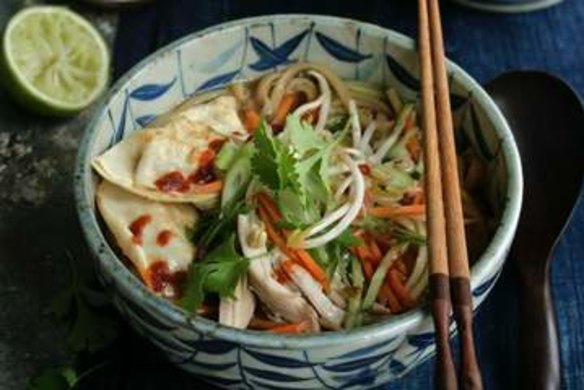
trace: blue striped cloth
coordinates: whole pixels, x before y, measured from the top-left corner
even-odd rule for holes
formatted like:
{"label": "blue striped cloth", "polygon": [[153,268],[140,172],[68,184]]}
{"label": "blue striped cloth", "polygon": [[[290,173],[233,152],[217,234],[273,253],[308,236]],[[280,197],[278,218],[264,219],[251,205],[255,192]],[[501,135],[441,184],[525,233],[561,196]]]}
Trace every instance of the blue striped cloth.
{"label": "blue striped cloth", "polygon": [[[566,0],[563,4],[547,10],[528,14],[508,15],[485,13],[471,10],[445,2],[443,13],[447,54],[482,83],[505,71],[513,69],[536,69],[548,71],[562,77],[584,96],[584,0]],[[296,0],[292,1],[260,0],[249,1],[237,0],[194,1],[190,0],[160,0],[148,6],[127,11],[121,17],[114,53],[116,77],[122,74],[139,60],[157,48],[188,33],[225,21],[247,16],[275,13],[307,13],[330,14],[368,21],[414,36],[416,29],[416,10],[414,1],[385,0],[349,1],[327,0]],[[552,272],[555,301],[559,324],[562,366],[562,389],[584,389],[584,205],[581,201],[572,222],[556,250]],[[518,353],[517,349],[518,293],[513,268],[507,265],[499,282],[480,310],[475,323],[478,352],[487,389],[516,388]],[[390,388],[432,389],[433,361],[428,361]],[[191,379],[166,366],[155,377],[145,380],[143,371],[139,382],[142,388],[157,388],[156,384],[177,384],[173,388],[187,388]]]}

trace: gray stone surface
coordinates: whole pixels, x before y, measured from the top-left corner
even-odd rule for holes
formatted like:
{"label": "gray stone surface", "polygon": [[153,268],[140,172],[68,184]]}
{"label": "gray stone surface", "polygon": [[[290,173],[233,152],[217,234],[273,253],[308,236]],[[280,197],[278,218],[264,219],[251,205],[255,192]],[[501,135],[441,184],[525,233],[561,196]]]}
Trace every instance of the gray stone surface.
{"label": "gray stone surface", "polygon": [[[52,321],[48,306],[54,294],[67,284],[68,275],[66,252],[70,252],[75,260],[87,266],[90,262],[77,221],[72,192],[72,174],[77,146],[85,126],[92,113],[91,108],[73,118],[56,120],[31,114],[15,105],[5,91],[0,89],[0,390],[23,389],[30,377],[40,369],[65,361],[67,357],[61,329]],[[115,29],[116,16],[112,13],[101,13],[95,9],[77,8],[97,26],[111,45]],[[1,0],[0,5],[0,27],[4,26],[9,16],[21,6],[42,2],[26,0]]]}

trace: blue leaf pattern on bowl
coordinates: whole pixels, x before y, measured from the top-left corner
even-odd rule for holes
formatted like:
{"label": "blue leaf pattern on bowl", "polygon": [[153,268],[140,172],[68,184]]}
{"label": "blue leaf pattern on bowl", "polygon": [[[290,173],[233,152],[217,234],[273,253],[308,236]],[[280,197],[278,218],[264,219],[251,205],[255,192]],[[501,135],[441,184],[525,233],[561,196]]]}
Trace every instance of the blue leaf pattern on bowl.
{"label": "blue leaf pattern on bowl", "polygon": [[323,367],[325,370],[335,372],[346,372],[356,370],[379,362],[388,357],[388,353],[383,353],[377,355],[345,362],[329,365],[325,364]]}
{"label": "blue leaf pattern on bowl", "polygon": [[224,371],[236,366],[237,366],[237,363],[233,362],[234,363],[215,363],[205,362],[198,360],[194,360],[194,358],[191,362],[191,363],[200,368],[202,368],[206,370],[215,371]]}
{"label": "blue leaf pattern on bowl", "polygon": [[227,49],[216,56],[211,58],[206,61],[196,61],[190,66],[200,72],[205,73],[213,73],[223,65],[229,62],[241,47],[242,43],[241,42],[237,42]]}
{"label": "blue leaf pattern on bowl", "polygon": [[475,288],[472,292],[473,297],[477,298],[481,296],[489,290],[494,284],[498,278],[499,274],[497,271],[492,277]]}
{"label": "blue leaf pattern on bowl", "polygon": [[386,54],[386,62],[390,70],[399,82],[410,89],[416,91],[420,91],[420,81],[416,78],[401,65],[394,57],[389,54]]}
{"label": "blue leaf pattern on bowl", "polygon": [[215,376],[208,376],[197,373],[197,377],[198,377],[206,382],[213,384],[218,385],[222,387],[227,387],[241,384],[241,380]]}
{"label": "blue leaf pattern on bowl", "polygon": [[111,141],[110,146],[117,143],[123,139],[124,137],[126,121],[127,114],[128,108],[129,100],[126,96],[122,110],[122,111],[118,125],[116,128]]}
{"label": "blue leaf pattern on bowl", "polygon": [[409,344],[421,350],[434,344],[434,333],[423,333],[417,334],[407,336],[407,340]]}
{"label": "blue leaf pattern on bowl", "polygon": [[175,76],[171,81],[165,84],[148,84],[141,86],[134,90],[130,94],[130,98],[141,101],[149,101],[154,100],[160,97],[170,90],[175,83],[177,79]]}
{"label": "blue leaf pattern on bowl", "polygon": [[345,389],[357,386],[361,388],[369,388],[375,381],[376,375],[376,371],[369,369],[371,368],[367,368],[355,374],[354,376],[344,383],[344,385],[340,386],[339,389]]}
{"label": "blue leaf pattern on bowl", "polygon": [[148,114],[135,118],[136,122],[143,128],[150,124],[157,116],[156,115]]}
{"label": "blue leaf pattern on bowl", "polygon": [[320,32],[315,32],[316,39],[324,49],[332,56],[337,59],[341,61],[353,63],[358,63],[364,60],[371,58],[373,56],[370,54],[362,54],[357,51],[350,48],[342,44],[336,40],[327,36]]}
{"label": "blue leaf pattern on bowl", "polygon": [[289,59],[289,57],[297,48],[303,40],[305,36],[309,33],[308,29],[305,30],[289,39],[279,46],[273,49],[256,37],[250,37],[251,46],[259,57],[258,61],[249,65],[249,68],[256,71],[264,71],[279,65],[285,65],[294,61]]}
{"label": "blue leaf pattern on bowl", "polygon": [[245,349],[245,352],[249,355],[262,362],[277,367],[292,368],[311,367],[312,363],[291,358],[287,357],[270,355],[262,353],[261,352],[248,349]]}
{"label": "blue leaf pattern on bowl", "polygon": [[205,82],[197,88],[196,92],[208,91],[212,90],[217,89],[232,81],[239,73],[239,70],[221,74],[210,79]]}
{"label": "blue leaf pattern on bowl", "polygon": [[356,350],[339,356],[339,360],[350,359],[359,359],[365,357],[365,356],[382,348],[384,348],[393,343],[396,338],[386,341],[362,348]]}
{"label": "blue leaf pattern on bowl", "polygon": [[267,382],[262,382],[258,380],[251,379],[249,382],[250,382],[252,386],[248,386],[248,388],[256,389],[277,390],[288,390],[291,388],[285,384],[286,383],[276,382],[269,383]]}
{"label": "blue leaf pattern on bowl", "polygon": [[389,364],[389,368],[392,373],[397,376],[401,374],[407,370],[407,366],[401,362],[395,359],[392,359]]}
{"label": "blue leaf pattern on bowl", "polygon": [[298,377],[288,374],[282,372],[274,371],[270,371],[262,369],[250,367],[243,367],[247,374],[251,374],[258,378],[279,382],[299,382],[308,380],[313,378],[303,377]]}
{"label": "blue leaf pattern on bowl", "polygon": [[238,346],[235,344],[220,340],[213,339],[209,339],[205,340],[201,339],[190,343],[191,347],[197,351],[202,352],[213,355],[221,355],[226,354],[236,349]]}

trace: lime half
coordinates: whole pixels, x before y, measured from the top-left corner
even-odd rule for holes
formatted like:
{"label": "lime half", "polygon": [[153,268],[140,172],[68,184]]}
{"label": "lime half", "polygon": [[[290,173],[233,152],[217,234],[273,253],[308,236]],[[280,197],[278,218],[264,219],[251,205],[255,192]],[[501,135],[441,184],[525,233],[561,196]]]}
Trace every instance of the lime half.
{"label": "lime half", "polygon": [[73,114],[85,108],[95,100],[106,88],[109,76],[109,56],[108,49],[102,37],[90,23],[79,15],[63,7],[39,6],[24,9],[13,16],[6,27],[2,42],[2,72],[8,87],[19,101],[29,109],[48,115],[68,115]]}

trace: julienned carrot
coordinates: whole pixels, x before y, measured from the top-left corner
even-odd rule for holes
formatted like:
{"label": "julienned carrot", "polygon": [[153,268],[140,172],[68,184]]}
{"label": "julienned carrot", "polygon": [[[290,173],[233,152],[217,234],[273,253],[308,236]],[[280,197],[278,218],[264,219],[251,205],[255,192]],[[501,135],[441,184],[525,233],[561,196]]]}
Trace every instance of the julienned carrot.
{"label": "julienned carrot", "polygon": [[417,136],[411,136],[408,140],[406,144],[406,148],[415,161],[418,161],[421,153],[421,146],[419,140]]}
{"label": "julienned carrot", "polygon": [[328,290],[330,286],[327,276],[322,269],[310,255],[307,251],[301,249],[292,251],[296,254],[297,259],[302,266],[327,290]]}
{"label": "julienned carrot", "polygon": [[389,276],[390,286],[392,290],[395,294],[400,303],[404,308],[408,309],[416,306],[416,302],[407,289],[401,281],[399,275],[399,271],[395,269],[391,269],[389,272]]}
{"label": "julienned carrot", "polygon": [[281,101],[273,117],[272,121],[272,125],[280,125],[284,124],[287,116],[292,110],[299,100],[299,95],[295,93],[289,93],[284,96]]}
{"label": "julienned carrot", "polygon": [[267,235],[274,244],[281,250],[285,253],[288,253],[288,249],[284,239],[277,231],[269,217],[268,213],[262,205],[258,209],[260,219],[261,219],[265,226]]}
{"label": "julienned carrot", "polygon": [[377,243],[373,238],[369,238],[368,241],[369,246],[371,255],[372,255],[372,260],[378,265],[381,260],[383,256],[383,255]]}
{"label": "julienned carrot", "polygon": [[281,323],[266,319],[255,317],[253,317],[250,322],[248,326],[248,328],[258,330],[267,330],[280,325],[284,325]]}
{"label": "julienned carrot", "polygon": [[221,180],[216,180],[214,181],[209,183],[203,184],[197,184],[192,186],[192,191],[196,193],[213,193],[221,191],[223,187],[223,181]]}
{"label": "julienned carrot", "polygon": [[303,333],[309,329],[309,323],[305,321],[300,322],[287,324],[278,325],[268,329],[270,332],[281,333],[293,334],[298,333]]}
{"label": "julienned carrot", "polygon": [[276,224],[280,222],[282,218],[282,215],[273,199],[272,199],[266,194],[260,191],[256,196],[260,205],[264,207],[270,218],[273,223]]}
{"label": "julienned carrot", "polygon": [[412,204],[417,205],[421,205],[425,204],[425,196],[423,192],[424,191],[417,191],[414,195],[413,197]]}
{"label": "julienned carrot", "polygon": [[391,289],[386,283],[381,288],[379,292],[378,298],[379,298],[382,304],[387,305],[390,309],[392,313],[400,313],[403,309],[395,295]]}
{"label": "julienned carrot", "polygon": [[415,113],[412,111],[406,121],[406,123],[404,127],[404,131],[406,132],[410,130],[414,127],[416,119]]}
{"label": "julienned carrot", "polygon": [[411,216],[421,216],[425,215],[425,205],[421,204],[417,204],[413,205],[402,206],[392,207],[376,207],[369,209],[369,215],[380,218],[389,218]]}
{"label": "julienned carrot", "polygon": [[323,287],[326,291],[330,288],[330,283],[326,274],[314,259],[304,250],[296,250],[288,247],[282,234],[280,234],[274,225],[282,218],[280,213],[272,199],[266,194],[261,193],[257,195],[260,204],[258,208],[260,219],[264,222],[268,236],[282,252],[289,256],[308,271]]}
{"label": "julienned carrot", "polygon": [[253,134],[259,127],[261,123],[261,117],[259,113],[253,108],[248,108],[243,111],[243,122],[244,126],[248,133]]}
{"label": "julienned carrot", "polygon": [[394,268],[400,272],[401,274],[406,275],[407,271],[407,267],[405,261],[404,263],[404,258],[403,256],[396,260],[396,261],[393,266],[393,268]]}

